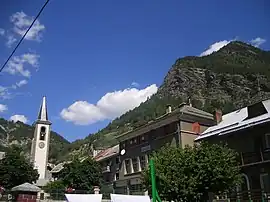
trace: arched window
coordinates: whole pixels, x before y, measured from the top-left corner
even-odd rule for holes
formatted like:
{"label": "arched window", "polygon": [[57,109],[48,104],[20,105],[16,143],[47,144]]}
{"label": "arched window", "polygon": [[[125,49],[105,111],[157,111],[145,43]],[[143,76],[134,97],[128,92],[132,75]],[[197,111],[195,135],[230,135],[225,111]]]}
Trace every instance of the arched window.
{"label": "arched window", "polygon": [[42,126],[40,130],[40,140],[43,140],[44,142],[46,135],[46,127]]}
{"label": "arched window", "polygon": [[248,177],[246,174],[242,173],[241,176],[242,174],[242,181],[241,186],[239,186],[237,187],[237,191],[246,191],[250,190],[249,178]]}

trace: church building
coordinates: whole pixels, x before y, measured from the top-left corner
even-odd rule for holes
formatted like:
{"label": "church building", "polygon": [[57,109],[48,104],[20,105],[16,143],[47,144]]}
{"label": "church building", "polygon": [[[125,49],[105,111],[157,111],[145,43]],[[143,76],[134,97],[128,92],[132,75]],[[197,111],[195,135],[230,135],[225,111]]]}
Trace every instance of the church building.
{"label": "church building", "polygon": [[51,123],[48,119],[48,116],[46,102],[46,97],[43,97],[43,99],[40,108],[37,121],[35,123],[35,128],[34,137],[32,140],[31,155],[31,159],[34,165],[35,169],[37,169],[39,174],[39,178],[37,182],[36,183],[37,186],[45,186],[48,181],[49,183],[50,177],[48,169],[47,171],[48,158],[49,154],[50,132]]}

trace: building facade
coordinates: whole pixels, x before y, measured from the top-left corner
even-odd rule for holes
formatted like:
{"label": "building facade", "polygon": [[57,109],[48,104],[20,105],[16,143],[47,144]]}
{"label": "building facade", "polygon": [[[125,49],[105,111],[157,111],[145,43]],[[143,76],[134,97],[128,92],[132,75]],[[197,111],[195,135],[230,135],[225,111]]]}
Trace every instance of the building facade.
{"label": "building facade", "polygon": [[237,188],[240,191],[249,191],[251,195],[256,190],[261,190],[269,194],[270,192],[270,100],[266,100],[222,116],[217,125],[209,128],[200,136],[195,141],[199,141],[203,140],[212,143],[218,143],[223,142],[227,143],[229,147],[233,149],[239,153],[239,164],[241,168],[243,180],[243,184]]}
{"label": "building facade", "polygon": [[108,193],[113,193],[113,182],[119,179],[119,167],[120,163],[119,150],[119,145],[115,145],[115,146],[103,150],[99,152],[95,155],[93,156],[96,161],[99,162],[101,167],[103,180],[101,188],[101,192],[104,194]]}
{"label": "building facade", "polygon": [[204,111],[195,108],[189,105],[184,104],[172,112],[170,107],[169,107],[166,114],[160,117],[144,126],[124,134],[118,137],[119,144],[120,158],[119,171],[115,173],[118,177],[114,179],[114,192],[121,194],[130,194],[135,195],[144,193],[144,192],[141,180],[141,171],[148,165],[150,154],[154,151],[156,151],[167,144],[171,146],[182,147],[186,145],[193,145],[194,141],[198,136],[201,133],[214,124],[213,115]]}

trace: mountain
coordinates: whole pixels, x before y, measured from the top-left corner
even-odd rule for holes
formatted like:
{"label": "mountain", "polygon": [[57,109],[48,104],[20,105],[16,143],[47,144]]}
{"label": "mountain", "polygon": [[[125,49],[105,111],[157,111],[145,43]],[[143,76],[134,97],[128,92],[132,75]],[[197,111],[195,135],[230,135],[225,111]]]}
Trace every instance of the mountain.
{"label": "mountain", "polygon": [[[11,121],[8,121],[2,118],[0,118],[0,151],[5,151],[8,146],[12,144],[16,144],[21,146],[28,156],[30,153],[31,148],[31,144],[34,133],[34,127],[23,123],[19,121],[15,123]],[[51,131],[50,147],[49,154],[49,162],[53,163],[60,159],[61,155],[63,154],[64,150],[70,143],[64,138],[60,135],[55,132]],[[10,130],[9,135],[7,134],[6,130]]]}
{"label": "mountain", "polygon": [[[83,156],[91,154],[93,145],[95,148],[108,147],[118,143],[115,137],[123,133],[145,124],[165,113],[168,103],[175,109],[180,103],[190,101],[193,106],[206,111],[211,112],[217,107],[226,113],[264,99],[270,98],[270,51],[264,51],[260,49],[239,41],[234,41],[225,46],[218,51],[206,56],[201,57],[191,56],[177,59],[168,72],[163,83],[159,88],[157,93],[139,106],[112,121],[108,126],[94,134],[90,134],[85,138],[70,143],[58,134],[53,131],[51,136],[50,157],[50,162],[60,161],[72,158],[75,155]],[[0,124],[15,129],[11,134],[7,141],[6,133],[0,128],[0,151],[5,149],[8,144],[16,143],[22,145],[28,153],[29,152],[32,138],[34,131],[33,127],[19,122],[15,123],[0,119]]]}
{"label": "mountain", "polygon": [[225,113],[229,112],[260,100],[270,98],[270,52],[262,50],[245,43],[238,41],[234,41],[225,46],[218,51],[206,56],[201,57],[191,56],[177,59],[170,69],[157,93],[138,107],[113,120],[108,126],[96,133],[69,145],[74,153],[83,155],[90,150],[90,146],[92,143],[97,147],[107,147],[118,142],[114,138],[124,132],[131,130],[148,122],[165,113],[166,107],[169,103],[174,108],[180,104],[189,100],[196,107],[211,112],[216,108],[220,108]]}

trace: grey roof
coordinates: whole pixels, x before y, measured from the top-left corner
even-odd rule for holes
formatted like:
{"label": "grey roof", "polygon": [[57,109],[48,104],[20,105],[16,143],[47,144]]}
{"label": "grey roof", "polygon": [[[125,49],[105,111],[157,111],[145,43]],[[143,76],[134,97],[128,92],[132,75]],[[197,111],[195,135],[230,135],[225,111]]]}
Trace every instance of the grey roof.
{"label": "grey roof", "polygon": [[25,183],[20,185],[19,185],[12,188],[11,191],[21,191],[34,192],[38,192],[42,190],[39,188],[39,187],[29,183]]}
{"label": "grey roof", "polygon": [[266,110],[266,113],[260,115],[255,117],[249,118],[248,117],[248,107],[245,107],[239,110],[237,110],[222,116],[222,121],[218,124],[214,126],[210,127],[206,130],[197,138],[196,137],[196,141],[208,138],[215,135],[219,136],[222,135],[241,130],[247,128],[270,121],[270,99],[261,102]]}
{"label": "grey roof", "polygon": [[189,105],[183,105],[179,110],[180,112],[191,115],[198,116],[205,118],[213,119],[213,114],[207,112],[196,108]]}

